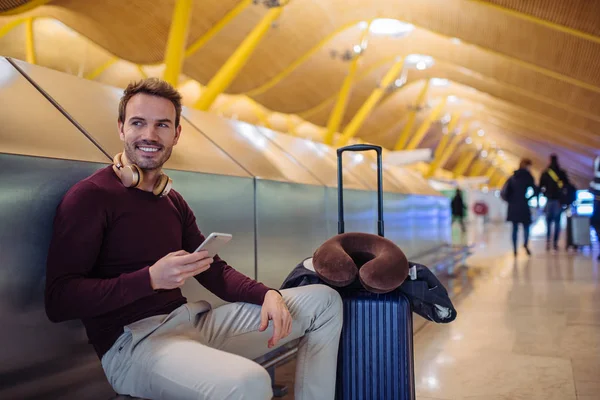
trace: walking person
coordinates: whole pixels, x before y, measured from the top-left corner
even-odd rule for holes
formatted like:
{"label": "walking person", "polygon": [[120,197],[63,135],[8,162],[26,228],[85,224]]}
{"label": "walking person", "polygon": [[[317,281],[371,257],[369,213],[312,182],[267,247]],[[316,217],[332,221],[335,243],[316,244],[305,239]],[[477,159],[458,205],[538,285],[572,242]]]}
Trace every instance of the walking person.
{"label": "walking person", "polygon": [[[594,178],[592,182],[590,182],[590,191],[594,196],[593,209],[593,213],[590,220],[591,225],[595,230],[598,237],[600,240],[600,156],[597,156],[594,162]],[[600,254],[597,259],[600,261]]]}
{"label": "walking person", "polygon": [[[532,222],[532,217],[529,202],[531,198],[537,196],[538,191],[535,185],[534,179],[530,171],[532,164],[531,160],[527,159],[522,159],[519,168],[507,181],[502,190],[501,196],[508,204],[507,221],[513,223],[512,238],[514,256],[516,257],[518,253],[518,232],[519,224],[523,224],[524,238],[524,248],[528,255],[532,255],[528,246],[529,238],[530,226]],[[527,192],[530,187],[533,188],[534,195],[527,197]]]}
{"label": "walking person", "polygon": [[547,227],[547,233],[546,250],[550,250],[550,245],[552,225],[554,225],[553,246],[554,251],[558,251],[558,242],[560,235],[560,224],[564,201],[563,202],[565,190],[570,186],[566,172],[560,168],[557,155],[553,153],[550,158],[550,163],[548,167],[542,174],[540,180],[540,191],[547,199],[545,211]]}
{"label": "walking person", "polygon": [[452,211],[452,223],[458,220],[460,224],[462,233],[466,233],[466,228],[464,219],[466,212],[466,206],[463,199],[461,189],[457,188],[455,195],[451,203]]}

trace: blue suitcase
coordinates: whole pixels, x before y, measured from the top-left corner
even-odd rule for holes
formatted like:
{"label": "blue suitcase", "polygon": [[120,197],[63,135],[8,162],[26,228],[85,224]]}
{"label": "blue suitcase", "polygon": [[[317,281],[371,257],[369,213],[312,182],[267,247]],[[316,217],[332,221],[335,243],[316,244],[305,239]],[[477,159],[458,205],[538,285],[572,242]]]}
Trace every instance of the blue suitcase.
{"label": "blue suitcase", "polygon": [[[343,300],[344,322],[339,345],[336,385],[336,400],[415,400],[412,308],[408,299],[399,289],[385,294],[377,294],[367,291],[358,284],[338,290]],[[343,151],[354,151],[375,150],[377,154],[378,176],[378,234],[384,237],[381,147],[369,145],[353,145],[338,149],[338,233],[344,233],[342,155]]]}

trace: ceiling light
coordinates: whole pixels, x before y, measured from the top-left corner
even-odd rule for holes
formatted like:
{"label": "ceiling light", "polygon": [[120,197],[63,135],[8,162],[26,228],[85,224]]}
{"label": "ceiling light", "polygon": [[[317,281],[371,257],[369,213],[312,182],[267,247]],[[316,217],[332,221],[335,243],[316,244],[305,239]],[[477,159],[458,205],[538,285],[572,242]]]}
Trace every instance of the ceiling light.
{"label": "ceiling light", "polygon": [[408,67],[415,67],[419,70],[424,70],[433,66],[434,62],[433,57],[424,55],[415,54],[411,54],[406,57],[405,62]]}
{"label": "ceiling light", "polygon": [[414,30],[414,26],[410,24],[394,19],[379,18],[381,19],[376,19],[371,22],[369,32],[375,35],[389,36],[396,37],[403,37],[409,34]]}
{"label": "ceiling light", "polygon": [[441,118],[441,119],[442,124],[448,124],[451,120],[451,115],[448,113]]}
{"label": "ceiling light", "polygon": [[455,104],[460,103],[460,99],[456,96],[452,95],[449,95],[447,99],[449,103],[451,103]]}
{"label": "ceiling light", "polygon": [[470,144],[474,142],[473,141],[470,137],[467,137],[465,141],[466,144]]}
{"label": "ceiling light", "polygon": [[483,158],[487,158],[488,154],[489,153],[485,150],[484,149],[481,153],[481,157]]}
{"label": "ceiling light", "polygon": [[479,137],[483,137],[485,134],[484,130],[480,129],[477,133]]}
{"label": "ceiling light", "polygon": [[360,54],[362,50],[362,47],[359,45],[354,45],[353,49],[355,53]]}
{"label": "ceiling light", "polygon": [[455,38],[452,38],[450,39],[453,44],[460,44],[463,42],[459,39],[454,37]]}
{"label": "ceiling light", "polygon": [[504,155],[504,151],[503,150],[499,150],[498,153],[499,156],[503,157]]}
{"label": "ceiling light", "polygon": [[439,87],[443,87],[448,86],[449,82],[447,79],[437,78],[431,78],[430,83],[433,86]]}

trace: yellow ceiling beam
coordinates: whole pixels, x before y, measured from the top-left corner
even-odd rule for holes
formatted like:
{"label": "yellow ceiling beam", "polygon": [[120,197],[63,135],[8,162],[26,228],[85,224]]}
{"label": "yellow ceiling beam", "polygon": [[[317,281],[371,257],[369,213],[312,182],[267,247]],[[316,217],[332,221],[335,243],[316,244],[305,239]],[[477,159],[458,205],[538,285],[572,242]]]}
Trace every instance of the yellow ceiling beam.
{"label": "yellow ceiling beam", "polygon": [[24,13],[46,4],[53,0],[31,0],[26,3],[11,9],[4,11],[0,12],[0,16],[12,16]]}
{"label": "yellow ceiling beam", "polygon": [[557,101],[547,96],[542,96],[528,90],[522,89],[521,87],[500,81],[490,76],[484,76],[484,75],[464,67],[461,67],[453,63],[441,60],[438,64],[445,65],[456,70],[460,73],[469,77],[471,77],[484,82],[488,81],[491,83],[514,92],[551,105],[593,120],[600,122],[600,116],[589,112],[584,111],[578,108],[570,106],[569,104]]}
{"label": "yellow ceiling beam", "polygon": [[511,16],[546,27],[547,28],[574,36],[600,44],[600,37],[572,28],[552,22],[527,14],[485,1],[479,0],[469,0],[469,1],[480,4],[486,7],[494,9]]}
{"label": "yellow ceiling beam", "polygon": [[191,56],[201,48],[230,22],[250,5],[252,4],[252,0],[243,0],[238,4],[230,11],[220,20],[215,24],[203,35],[198,39],[186,50],[185,55],[186,58]]}
{"label": "yellow ceiling beam", "polygon": [[30,17],[25,21],[26,43],[26,61],[31,64],[36,64],[36,59],[35,42],[33,26],[34,18]]}
{"label": "yellow ceiling beam", "polygon": [[406,150],[413,150],[417,148],[421,142],[428,132],[431,126],[438,118],[444,109],[447,102],[447,98],[443,98],[438,104],[431,112],[426,119],[417,130],[406,147]]}
{"label": "yellow ceiling beam", "polygon": [[457,163],[452,172],[455,179],[465,174],[474,159],[478,156],[479,152],[475,149],[466,148],[461,154]]}
{"label": "yellow ceiling beam", "polygon": [[92,71],[84,76],[84,78],[89,80],[93,80],[99,76],[106,70],[115,63],[120,60],[116,57],[112,57]]}
{"label": "yellow ceiling beam", "polygon": [[26,18],[21,18],[15,19],[9,22],[0,28],[0,38],[4,37],[7,34],[15,28],[23,23],[24,23],[29,20],[29,17],[24,17]]}
{"label": "yellow ceiling beam", "polygon": [[384,94],[388,87],[396,80],[403,68],[404,64],[404,58],[398,58],[398,59],[387,72],[379,84],[374,90],[348,124],[342,133],[342,137],[338,140],[337,145],[342,146],[346,144],[358,131],[368,116]]}
{"label": "yellow ceiling beam", "polygon": [[471,122],[468,122],[463,125],[461,129],[453,138],[449,146],[445,148],[440,157],[436,159],[430,164],[429,169],[425,176],[426,178],[430,178],[435,175],[436,171],[441,167],[443,167],[450,158],[456,149],[463,141],[464,135],[468,134],[470,127]]}
{"label": "yellow ceiling beam", "polygon": [[193,0],[176,0],[171,22],[164,62],[166,66],[163,77],[164,80],[175,87],[177,86],[185,57],[185,50],[187,41],[193,6]]}
{"label": "yellow ceiling beam", "polygon": [[323,142],[328,145],[332,144],[335,133],[338,132],[340,125],[344,115],[348,99],[350,95],[352,87],[358,67],[358,62],[361,57],[370,27],[370,22],[361,35],[359,40],[359,44],[361,47],[361,54],[355,54],[354,59],[350,62],[350,66],[346,77],[339,92],[337,101],[330,115],[327,126],[327,130]]}
{"label": "yellow ceiling beam", "polygon": [[427,79],[422,88],[418,96],[413,109],[409,113],[407,122],[404,127],[395,145],[394,150],[403,150],[410,136],[418,112],[422,106],[426,98],[427,93],[430,85],[430,81],[431,80]]}
{"label": "yellow ceiling beam", "polygon": [[452,118],[447,128],[446,134],[443,134],[441,139],[434,153],[434,160],[441,157],[445,149],[449,142],[449,140],[453,135],[456,128],[461,117],[460,113],[454,112]]}
{"label": "yellow ceiling beam", "polygon": [[208,110],[218,95],[224,92],[234,79],[250,57],[258,45],[271,27],[273,22],[279,17],[283,9],[283,5],[275,8],[270,9],[262,19],[246,37],[234,52],[210,81],[194,106],[196,108],[200,110]]}

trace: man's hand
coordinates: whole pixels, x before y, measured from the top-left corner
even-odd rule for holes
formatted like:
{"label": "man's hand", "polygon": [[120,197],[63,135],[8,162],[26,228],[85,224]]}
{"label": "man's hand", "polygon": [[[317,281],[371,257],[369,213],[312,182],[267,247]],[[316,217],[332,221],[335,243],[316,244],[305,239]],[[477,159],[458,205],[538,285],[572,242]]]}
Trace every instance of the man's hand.
{"label": "man's hand", "polygon": [[261,312],[261,323],[259,329],[262,333],[268,326],[268,321],[272,319],[274,328],[273,335],[268,342],[268,347],[271,348],[277,345],[278,341],[291,333],[292,325],[292,318],[281,295],[273,290],[271,290],[266,293]]}
{"label": "man's hand", "polygon": [[182,286],[188,278],[196,275],[208,269],[213,262],[213,258],[208,258],[208,252],[204,250],[199,252],[189,253],[183,250],[168,254],[159,260],[149,268],[151,284],[154,290],[161,289],[174,289]]}

